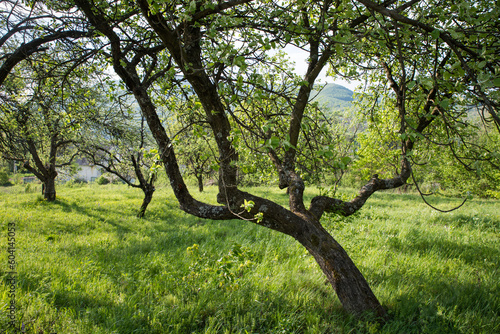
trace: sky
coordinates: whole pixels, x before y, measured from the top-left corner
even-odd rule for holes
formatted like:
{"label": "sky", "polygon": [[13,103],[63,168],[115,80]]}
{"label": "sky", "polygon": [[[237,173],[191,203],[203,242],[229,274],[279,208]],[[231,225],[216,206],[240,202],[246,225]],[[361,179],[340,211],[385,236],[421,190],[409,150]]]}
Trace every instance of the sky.
{"label": "sky", "polygon": [[[307,65],[306,60],[308,55],[307,52],[292,46],[287,46],[284,50],[295,64],[295,70],[297,74],[304,75],[307,69]],[[348,82],[344,80],[334,78],[326,75],[327,70],[326,66],[319,76],[318,82],[324,83],[326,82],[331,83],[335,83],[343,86],[353,91],[363,82],[357,80]]]}

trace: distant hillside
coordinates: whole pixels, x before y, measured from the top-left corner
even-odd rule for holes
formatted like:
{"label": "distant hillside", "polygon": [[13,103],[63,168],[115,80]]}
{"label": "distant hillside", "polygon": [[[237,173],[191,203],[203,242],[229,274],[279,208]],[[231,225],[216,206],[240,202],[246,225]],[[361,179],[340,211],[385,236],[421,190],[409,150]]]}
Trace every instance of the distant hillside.
{"label": "distant hillside", "polygon": [[325,109],[330,111],[335,110],[342,110],[347,108],[351,106],[353,99],[353,93],[354,92],[343,86],[332,83],[328,83],[319,93],[314,100],[319,102]]}

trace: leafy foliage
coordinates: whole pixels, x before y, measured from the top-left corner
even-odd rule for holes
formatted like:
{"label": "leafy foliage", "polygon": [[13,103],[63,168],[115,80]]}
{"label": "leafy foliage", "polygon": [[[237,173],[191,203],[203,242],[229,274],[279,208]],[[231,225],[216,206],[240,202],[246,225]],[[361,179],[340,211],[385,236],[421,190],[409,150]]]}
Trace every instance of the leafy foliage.
{"label": "leafy foliage", "polygon": [[110,180],[103,175],[102,175],[98,177],[95,182],[99,185],[105,185],[110,183]]}
{"label": "leafy foliage", "polygon": [[95,101],[91,95],[89,85],[87,81],[88,77],[76,71],[69,75],[65,73],[71,61],[66,58],[69,54],[58,54],[59,59],[50,59],[45,55],[41,55],[27,63],[15,68],[1,87],[1,98],[3,102],[0,108],[0,152],[5,159],[21,162],[26,169],[37,177],[44,185],[44,195],[47,200],[55,200],[55,194],[54,181],[58,174],[57,169],[71,166],[72,162],[76,155],[75,143],[81,135],[82,129],[91,124],[95,114],[93,108]]}
{"label": "leafy foliage", "polygon": [[6,168],[2,168],[1,170],[0,168],[0,185],[3,186],[8,185],[10,180],[10,178],[8,170]]}

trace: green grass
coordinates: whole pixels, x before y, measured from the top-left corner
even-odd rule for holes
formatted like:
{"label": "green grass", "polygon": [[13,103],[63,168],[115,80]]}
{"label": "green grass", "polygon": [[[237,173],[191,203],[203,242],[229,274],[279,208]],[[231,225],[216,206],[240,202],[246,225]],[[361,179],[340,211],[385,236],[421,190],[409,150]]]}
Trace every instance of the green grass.
{"label": "green grass", "polygon": [[[414,195],[385,193],[375,194],[355,217],[346,218],[327,216],[323,223],[346,249],[367,279],[381,302],[389,311],[391,318],[383,327],[375,322],[357,320],[346,314],[311,256],[293,239],[248,222],[234,221],[204,221],[181,212],[171,192],[164,188],[157,191],[144,219],[134,217],[142,199],[140,191],[117,185],[58,187],[58,200],[54,203],[45,203],[37,193],[27,192],[19,186],[0,189],[1,248],[0,259],[0,332],[7,327],[6,308],[9,302],[7,281],[7,224],[16,223],[17,286],[16,291],[17,323],[27,333],[344,333],[500,333],[500,292],[499,283],[500,241],[500,201],[473,200],[457,211],[445,214],[433,211]],[[273,193],[257,187],[256,192],[287,204],[284,192]],[[436,198],[434,204],[447,209],[459,201],[447,198]],[[213,202],[216,189],[210,188],[199,198]]]}

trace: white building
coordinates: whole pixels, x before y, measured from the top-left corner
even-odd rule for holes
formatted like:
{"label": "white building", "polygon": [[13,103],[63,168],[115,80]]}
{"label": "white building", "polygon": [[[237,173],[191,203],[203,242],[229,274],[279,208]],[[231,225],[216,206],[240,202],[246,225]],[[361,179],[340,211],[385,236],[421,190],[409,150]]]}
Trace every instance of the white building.
{"label": "white building", "polygon": [[86,159],[78,158],[80,159],[76,159],[76,163],[78,166],[77,173],[72,178],[88,182],[92,182],[96,180],[102,173],[101,172],[101,168],[97,166],[93,165],[90,165],[88,161]]}
{"label": "white building", "polygon": [[74,161],[73,165],[76,165],[76,170],[72,168],[62,168],[57,170],[58,174],[57,180],[64,182],[75,180],[87,182],[92,182],[96,180],[101,174],[101,168],[97,166],[91,164],[84,158],[79,158]]}

